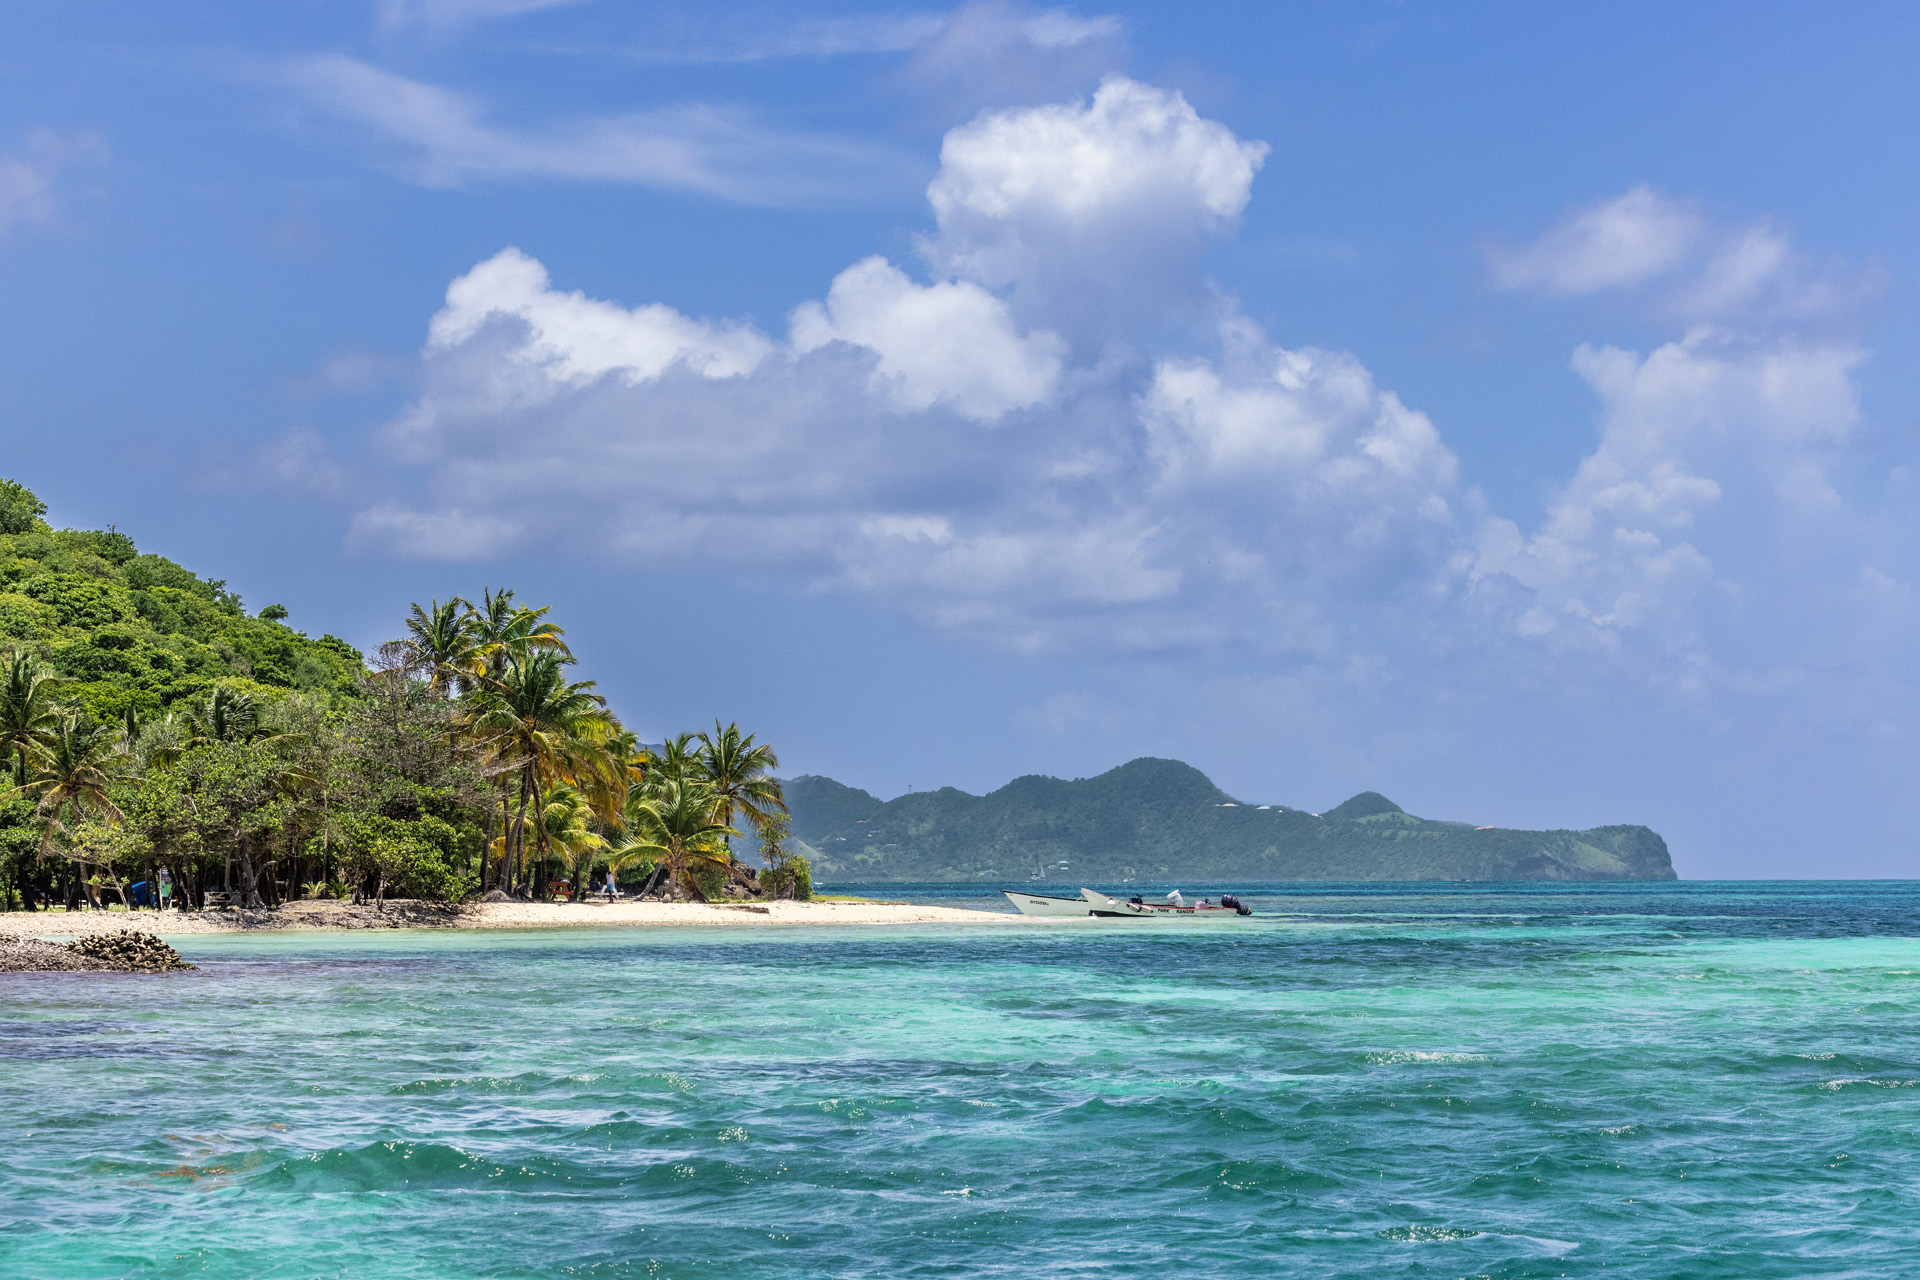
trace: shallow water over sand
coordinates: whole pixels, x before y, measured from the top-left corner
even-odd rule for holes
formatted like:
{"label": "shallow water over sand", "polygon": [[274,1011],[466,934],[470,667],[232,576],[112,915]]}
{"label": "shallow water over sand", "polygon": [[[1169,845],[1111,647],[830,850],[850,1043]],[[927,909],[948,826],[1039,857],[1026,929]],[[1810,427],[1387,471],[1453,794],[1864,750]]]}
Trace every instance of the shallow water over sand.
{"label": "shallow water over sand", "polygon": [[1666,885],[1662,886],[1321,886],[1254,897],[1255,919],[1202,924],[204,936],[175,939],[200,974],[0,976],[0,1274],[22,1277],[1045,1276],[1911,1276],[1920,1243],[1920,885]]}

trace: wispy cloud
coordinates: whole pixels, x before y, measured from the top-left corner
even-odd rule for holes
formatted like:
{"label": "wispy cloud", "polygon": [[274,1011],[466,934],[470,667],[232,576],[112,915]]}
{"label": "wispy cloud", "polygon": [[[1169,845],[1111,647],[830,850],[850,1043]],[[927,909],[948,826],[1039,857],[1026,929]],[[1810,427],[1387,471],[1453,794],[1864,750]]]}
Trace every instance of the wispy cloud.
{"label": "wispy cloud", "polygon": [[1575,295],[1637,285],[1668,272],[1684,260],[1704,237],[1704,221],[1696,211],[1643,186],[1584,210],[1524,247],[1495,247],[1487,253],[1494,283],[1498,288]]}
{"label": "wispy cloud", "polygon": [[1785,231],[1765,220],[1735,227],[1713,223],[1700,209],[1643,185],[1576,212],[1526,246],[1493,246],[1486,251],[1492,285],[1500,290],[1564,296],[1593,295],[1616,291],[1645,290],[1660,312],[1683,321],[1737,322],[1743,325],[1842,317],[1856,310],[1878,288],[1878,275],[1816,263],[1794,249]]}
{"label": "wispy cloud", "polygon": [[24,147],[15,154],[0,156],[0,237],[21,226],[46,224],[54,218],[57,208],[57,182],[63,171],[77,161],[99,158],[106,150],[97,136],[90,134],[65,135],[40,129],[27,137]]}
{"label": "wispy cloud", "polygon": [[1038,10],[1000,0],[983,0],[955,10],[935,35],[914,51],[903,74],[904,82],[918,92],[930,96],[955,116],[983,108],[1036,103],[1078,93],[1103,76],[1124,69],[1126,28],[1122,19],[1109,15],[1085,17],[1063,9]]}
{"label": "wispy cloud", "polygon": [[938,35],[950,20],[949,14],[921,12],[802,19],[733,30],[657,35],[644,42],[623,46],[617,51],[628,60],[652,64],[735,64],[795,58],[823,58],[871,54],[897,54],[914,50]]}
{"label": "wispy cloud", "polygon": [[580,4],[583,0],[384,0],[379,9],[381,25],[390,28],[448,29],[511,18],[540,11]]}
{"label": "wispy cloud", "polygon": [[401,76],[351,57],[325,54],[285,66],[282,79],[317,108],[376,133],[392,148],[400,169],[425,186],[457,186],[476,180],[540,177],[634,184],[687,191],[749,204],[801,206],[848,203],[909,188],[925,174],[897,153],[861,140],[772,128],[741,109],[703,104],[688,104],[616,116],[586,117],[538,127],[513,127],[495,123],[482,103],[468,94]]}
{"label": "wispy cloud", "polygon": [[941,62],[977,61],[982,55],[1021,46],[1058,53],[1111,44],[1122,37],[1125,25],[1114,15],[1084,16],[1062,8],[1036,9],[992,0],[948,10],[900,11],[765,22],[697,33],[665,32],[619,50],[623,56],[640,62],[668,64],[741,63],[783,59],[922,52]]}

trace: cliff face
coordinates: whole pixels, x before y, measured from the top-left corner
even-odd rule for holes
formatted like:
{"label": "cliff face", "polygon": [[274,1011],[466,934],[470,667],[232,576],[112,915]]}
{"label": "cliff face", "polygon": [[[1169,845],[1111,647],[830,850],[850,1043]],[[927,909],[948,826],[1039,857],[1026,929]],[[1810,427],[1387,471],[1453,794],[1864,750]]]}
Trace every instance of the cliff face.
{"label": "cliff face", "polygon": [[1466,824],[1417,818],[1376,793],[1365,792],[1318,816],[1288,807],[1239,803],[1182,762],[1148,758],[1082,781],[1024,776],[983,797],[949,789],[912,793],[887,802],[829,779],[807,776],[786,782],[795,835],[810,848],[817,878],[870,881],[1024,882],[1039,867],[1054,881],[1118,881],[1122,878],[1263,881],[1526,880],[1530,881],[1676,880],[1663,839],[1645,826],[1612,826],[1583,831],[1477,830]]}

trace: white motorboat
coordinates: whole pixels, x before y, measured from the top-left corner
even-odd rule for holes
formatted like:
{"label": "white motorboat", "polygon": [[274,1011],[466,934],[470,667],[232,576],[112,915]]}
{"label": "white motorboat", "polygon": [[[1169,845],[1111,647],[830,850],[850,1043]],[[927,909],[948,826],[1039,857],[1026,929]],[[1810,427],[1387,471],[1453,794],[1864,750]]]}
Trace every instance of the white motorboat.
{"label": "white motorboat", "polygon": [[1189,906],[1176,891],[1163,901],[1147,902],[1137,895],[1129,899],[1119,899],[1084,887],[1076,899],[1002,889],[1002,893],[1023,915],[1059,918],[1134,918],[1167,919],[1220,918],[1251,915],[1251,911],[1231,895],[1223,895],[1218,906],[1204,901]]}
{"label": "white motorboat", "polygon": [[1030,916],[1086,919],[1094,912],[1086,899],[1081,897],[1067,898],[1002,889],[1003,893],[1021,914]]}
{"label": "white motorboat", "polygon": [[1251,915],[1251,910],[1231,895],[1223,895],[1219,904],[1212,904],[1205,900],[1195,905],[1186,904],[1176,890],[1164,901],[1150,902],[1137,895],[1127,899],[1120,899],[1084,887],[1080,893],[1094,916],[1104,918],[1217,918]]}

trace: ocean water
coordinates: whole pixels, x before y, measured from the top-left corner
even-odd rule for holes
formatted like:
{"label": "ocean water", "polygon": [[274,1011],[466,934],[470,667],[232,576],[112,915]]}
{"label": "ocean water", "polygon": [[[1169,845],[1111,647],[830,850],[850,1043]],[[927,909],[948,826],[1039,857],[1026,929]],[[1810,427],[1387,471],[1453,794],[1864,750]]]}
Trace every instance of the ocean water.
{"label": "ocean water", "polygon": [[[9,1277],[1731,1277],[1920,1275],[1920,886],[1905,884],[1681,884],[1650,886],[1313,886],[1255,893],[1252,920],[909,928],[212,936],[177,940],[203,972],[177,975],[0,975],[0,1274]],[[885,888],[884,896],[961,900],[979,891]]]}

